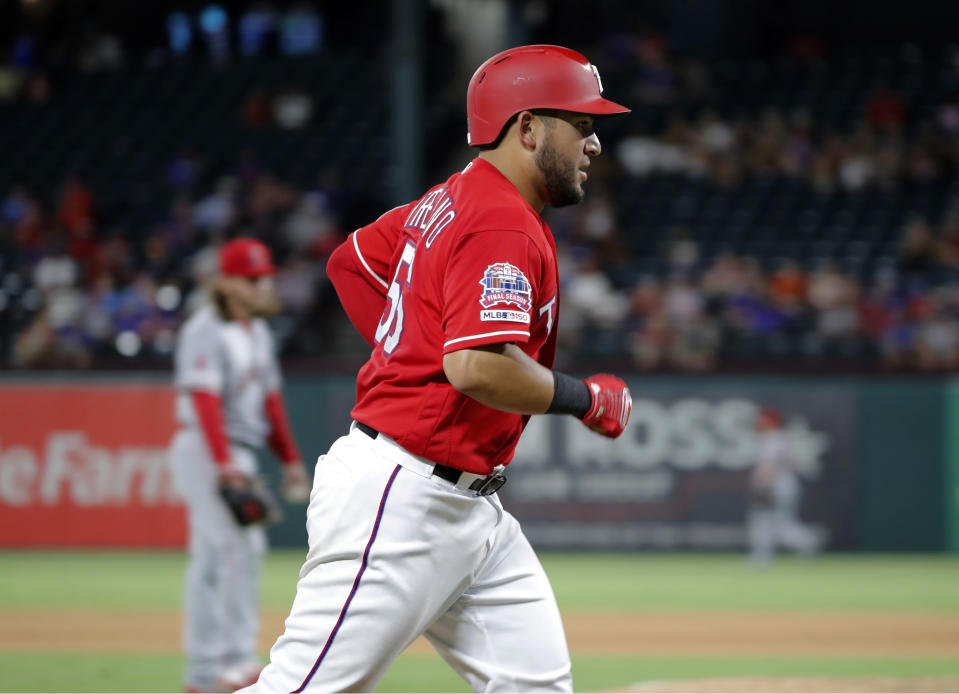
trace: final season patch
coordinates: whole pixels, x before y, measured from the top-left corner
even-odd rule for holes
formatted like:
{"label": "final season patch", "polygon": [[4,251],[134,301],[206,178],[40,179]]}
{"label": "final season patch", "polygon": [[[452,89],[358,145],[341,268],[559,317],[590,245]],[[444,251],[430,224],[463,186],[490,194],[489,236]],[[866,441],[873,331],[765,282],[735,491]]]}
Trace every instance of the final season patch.
{"label": "final season patch", "polygon": [[479,301],[484,308],[489,308],[495,305],[508,304],[516,305],[524,312],[528,312],[531,308],[531,287],[524,274],[516,267],[508,263],[502,262],[488,266],[480,283],[483,287],[483,292]]}

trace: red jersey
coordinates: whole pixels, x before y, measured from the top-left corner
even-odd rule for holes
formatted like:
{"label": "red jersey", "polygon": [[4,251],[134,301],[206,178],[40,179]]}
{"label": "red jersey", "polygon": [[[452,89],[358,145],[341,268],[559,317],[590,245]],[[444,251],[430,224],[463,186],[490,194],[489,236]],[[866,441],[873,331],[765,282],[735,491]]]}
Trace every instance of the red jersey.
{"label": "red jersey", "polygon": [[372,224],[357,230],[347,242],[374,287],[386,288],[386,305],[375,331],[373,354],[359,372],[353,418],[393,438],[410,452],[442,464],[473,473],[489,474],[495,466],[509,463],[528,417],[487,407],[452,388],[442,367],[445,353],[492,343],[511,342],[549,369],[555,356],[555,327],[559,303],[555,242],[547,225],[511,183],[490,163],[477,157],[462,171],[429,191],[419,200],[388,212]]}

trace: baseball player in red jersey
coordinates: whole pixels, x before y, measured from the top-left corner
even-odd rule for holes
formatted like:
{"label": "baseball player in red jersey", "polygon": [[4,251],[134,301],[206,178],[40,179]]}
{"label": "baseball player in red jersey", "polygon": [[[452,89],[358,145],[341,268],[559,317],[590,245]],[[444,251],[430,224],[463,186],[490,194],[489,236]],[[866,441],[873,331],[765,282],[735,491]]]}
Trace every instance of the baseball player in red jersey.
{"label": "baseball player in red jersey", "polygon": [[254,239],[240,237],[222,246],[220,257],[220,272],[213,286],[211,301],[193,314],[180,329],[175,355],[176,415],[179,426],[168,452],[174,481],[188,508],[190,560],[185,581],[184,646],[187,654],[186,691],[233,691],[255,680],[262,666],[256,648],[259,620],[259,570],[266,548],[266,535],[262,525],[240,525],[231,514],[218,489],[222,486],[241,487],[257,473],[256,451],[266,442],[283,463],[283,488],[287,499],[305,501],[306,474],[290,430],[280,392],[280,373],[269,328],[261,316],[273,313],[278,304],[271,276],[275,270],[267,246]]}
{"label": "baseball player in red jersey", "polygon": [[545,205],[565,206],[582,200],[590,162],[602,149],[592,126],[598,118],[629,112],[603,97],[599,73],[581,53],[555,46],[523,46],[493,56],[477,70],[468,87],[469,143],[482,151],[462,172],[354,233],[331,257],[327,271],[352,322],[374,348],[359,374],[353,429],[318,460],[307,518],[309,548],[286,629],[271,651],[271,661],[247,692],[371,691],[394,659],[421,633],[475,691],[572,691],[570,663],[559,612],[546,575],[514,517],[504,510],[496,494],[529,414],[573,414],[601,435],[618,437],[626,426],[632,404],[627,386],[617,377],[602,373],[582,381],[553,370],[559,297],[555,242],[540,214]]}

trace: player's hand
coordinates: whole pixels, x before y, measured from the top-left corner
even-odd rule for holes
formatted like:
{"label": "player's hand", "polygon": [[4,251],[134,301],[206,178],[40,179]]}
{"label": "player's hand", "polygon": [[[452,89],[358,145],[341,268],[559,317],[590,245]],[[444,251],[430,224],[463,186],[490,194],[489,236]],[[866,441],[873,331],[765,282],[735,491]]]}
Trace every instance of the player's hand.
{"label": "player's hand", "polygon": [[617,377],[610,374],[596,374],[584,380],[591,394],[591,406],[582,420],[588,428],[609,438],[616,438],[622,434],[628,422],[632,404],[630,392],[624,381]]}
{"label": "player's hand", "polygon": [[231,462],[219,466],[217,470],[217,481],[219,486],[222,487],[237,489],[244,488],[248,485],[250,480],[249,476],[242,472]]}
{"label": "player's hand", "polygon": [[289,503],[301,504],[306,503],[309,499],[312,487],[303,464],[300,460],[293,463],[285,464],[282,469],[282,475],[281,488],[284,499]]}

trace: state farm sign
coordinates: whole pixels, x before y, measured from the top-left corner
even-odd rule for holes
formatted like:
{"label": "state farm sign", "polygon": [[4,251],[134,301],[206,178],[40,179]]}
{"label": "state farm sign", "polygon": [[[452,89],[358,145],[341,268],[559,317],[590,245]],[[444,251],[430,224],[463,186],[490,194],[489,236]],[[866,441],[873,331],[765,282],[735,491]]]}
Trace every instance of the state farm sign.
{"label": "state farm sign", "polygon": [[166,447],[120,446],[114,450],[91,444],[85,432],[75,431],[50,432],[40,457],[32,447],[17,445],[6,448],[0,439],[0,502],[12,506],[57,505],[66,500],[77,506],[127,505],[134,502],[147,506],[176,504],[177,498],[171,487]]}
{"label": "state farm sign", "polygon": [[184,546],[186,533],[184,509],[173,490],[165,452],[173,430],[173,392],[169,388],[152,385],[84,386],[0,386],[0,546],[114,546],[119,547]]}

